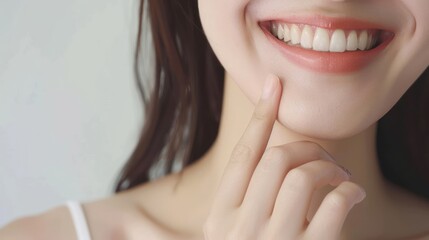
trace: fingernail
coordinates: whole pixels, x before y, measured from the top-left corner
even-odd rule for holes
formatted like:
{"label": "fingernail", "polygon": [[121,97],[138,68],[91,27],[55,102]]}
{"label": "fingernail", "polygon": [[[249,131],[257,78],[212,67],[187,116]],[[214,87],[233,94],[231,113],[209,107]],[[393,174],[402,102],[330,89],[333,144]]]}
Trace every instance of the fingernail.
{"label": "fingernail", "polygon": [[351,177],[352,175],[352,174],[348,169],[341,165],[337,164],[339,167]]}
{"label": "fingernail", "polygon": [[276,76],[272,75],[269,75],[266,80],[264,85],[262,94],[261,98],[263,99],[267,99],[271,97],[274,93],[276,88],[278,79]]}

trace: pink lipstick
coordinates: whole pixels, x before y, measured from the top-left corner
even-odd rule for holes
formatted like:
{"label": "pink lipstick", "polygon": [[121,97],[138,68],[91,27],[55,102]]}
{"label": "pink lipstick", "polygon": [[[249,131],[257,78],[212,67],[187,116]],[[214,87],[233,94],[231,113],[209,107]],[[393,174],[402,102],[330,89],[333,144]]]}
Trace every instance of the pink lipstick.
{"label": "pink lipstick", "polygon": [[260,26],[270,43],[284,55],[289,60],[300,66],[316,72],[337,73],[347,73],[360,70],[372,62],[390,44],[394,37],[394,33],[377,24],[354,19],[338,18],[330,18],[321,16],[307,17],[295,17],[264,21],[260,22]]}

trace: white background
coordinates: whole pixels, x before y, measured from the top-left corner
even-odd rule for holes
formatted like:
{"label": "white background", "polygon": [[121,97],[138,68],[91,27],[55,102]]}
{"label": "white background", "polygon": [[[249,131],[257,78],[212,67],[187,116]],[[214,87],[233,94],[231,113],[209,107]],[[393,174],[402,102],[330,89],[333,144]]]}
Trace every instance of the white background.
{"label": "white background", "polygon": [[70,200],[87,201],[107,196],[112,193],[113,184],[121,167],[130,154],[136,143],[142,119],[141,105],[132,73],[132,66],[137,19],[137,0],[0,0],[0,226],[18,217],[41,212]]}

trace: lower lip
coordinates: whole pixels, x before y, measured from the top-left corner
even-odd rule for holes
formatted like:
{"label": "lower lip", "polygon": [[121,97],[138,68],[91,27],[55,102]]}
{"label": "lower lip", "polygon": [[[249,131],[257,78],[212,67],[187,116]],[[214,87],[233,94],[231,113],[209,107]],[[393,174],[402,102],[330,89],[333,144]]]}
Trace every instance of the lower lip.
{"label": "lower lip", "polygon": [[368,51],[358,51],[338,53],[332,52],[322,52],[310,50],[295,46],[291,46],[276,38],[269,32],[267,28],[260,26],[270,42],[283,53],[286,58],[303,67],[313,71],[325,73],[348,73],[357,71],[363,68],[369,64],[389,45],[393,38],[393,34],[383,40],[383,42],[375,48]]}

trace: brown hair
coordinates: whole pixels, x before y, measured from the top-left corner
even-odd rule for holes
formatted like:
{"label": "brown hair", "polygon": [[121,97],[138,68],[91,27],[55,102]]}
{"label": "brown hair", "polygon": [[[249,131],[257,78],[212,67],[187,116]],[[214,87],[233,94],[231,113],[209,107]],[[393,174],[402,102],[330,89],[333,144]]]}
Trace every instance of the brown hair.
{"label": "brown hair", "polygon": [[[175,172],[175,164],[184,167],[198,160],[208,149],[216,138],[219,126],[223,93],[224,70],[214,54],[203,32],[198,12],[197,0],[140,0],[139,27],[135,58],[135,69],[137,84],[144,103],[145,121],[137,146],[121,172],[115,191],[119,192],[154,179],[151,173],[155,168],[162,171],[159,176]],[[429,198],[429,178],[426,173],[429,169],[429,110],[429,67],[399,101],[378,123],[377,142],[377,149],[382,170],[387,179],[416,193]],[[141,72],[140,54],[144,54],[141,46],[144,10],[146,6],[148,10],[155,54],[154,85],[148,97],[143,86],[149,79],[143,79]]]}
{"label": "brown hair", "polygon": [[429,199],[429,97],[429,66],[425,71],[407,91],[389,112],[379,120],[378,124],[377,139],[377,150],[381,169],[385,177],[392,182]]}

